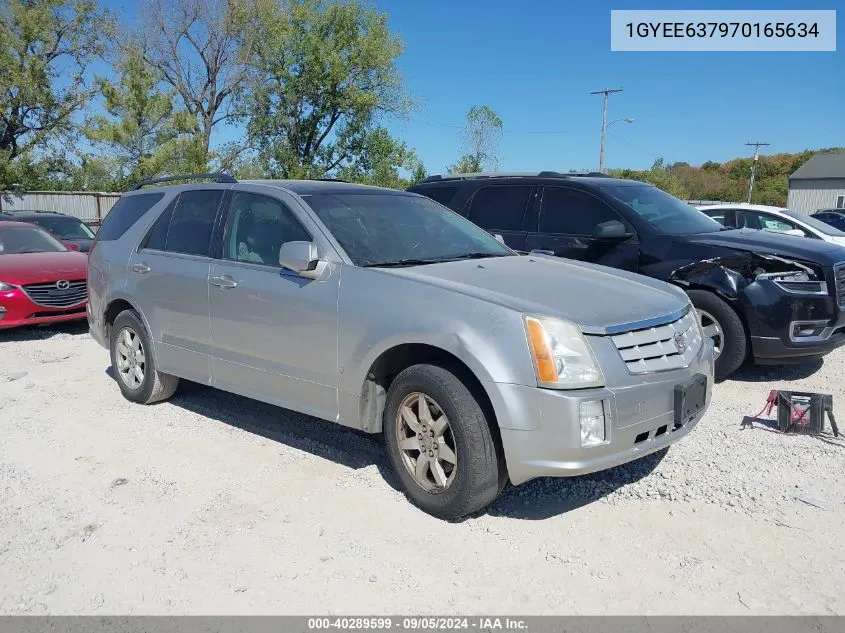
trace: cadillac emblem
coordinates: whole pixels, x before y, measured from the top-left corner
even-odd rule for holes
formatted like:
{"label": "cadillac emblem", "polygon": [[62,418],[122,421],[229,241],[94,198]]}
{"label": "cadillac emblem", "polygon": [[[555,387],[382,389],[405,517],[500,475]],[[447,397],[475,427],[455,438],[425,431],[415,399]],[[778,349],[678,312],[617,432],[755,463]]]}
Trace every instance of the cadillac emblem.
{"label": "cadillac emblem", "polygon": [[66,280],[60,280],[56,282],[56,288],[59,290],[67,290],[70,286],[70,282]]}
{"label": "cadillac emblem", "polygon": [[677,333],[674,337],[674,344],[679,354],[683,354],[686,350],[687,346],[687,342],[684,333]]}

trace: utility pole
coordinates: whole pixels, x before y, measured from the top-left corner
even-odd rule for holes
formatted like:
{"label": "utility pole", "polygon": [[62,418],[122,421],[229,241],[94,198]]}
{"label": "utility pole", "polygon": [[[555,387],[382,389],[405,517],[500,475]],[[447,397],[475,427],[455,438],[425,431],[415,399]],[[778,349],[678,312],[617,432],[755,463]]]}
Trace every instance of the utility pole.
{"label": "utility pole", "polygon": [[590,91],[590,94],[603,94],[603,111],[601,135],[600,163],[599,170],[601,173],[605,173],[605,146],[607,122],[608,98],[611,93],[623,92],[623,88],[617,88],[615,89],[607,89]]}
{"label": "utility pole", "polygon": [[753,161],[751,169],[751,177],[749,185],[748,196],[747,202],[750,204],[752,199],[752,193],[756,175],[756,168],[759,157],[759,147],[764,146],[768,146],[771,144],[764,142],[750,142],[745,145],[755,147],[754,152]]}

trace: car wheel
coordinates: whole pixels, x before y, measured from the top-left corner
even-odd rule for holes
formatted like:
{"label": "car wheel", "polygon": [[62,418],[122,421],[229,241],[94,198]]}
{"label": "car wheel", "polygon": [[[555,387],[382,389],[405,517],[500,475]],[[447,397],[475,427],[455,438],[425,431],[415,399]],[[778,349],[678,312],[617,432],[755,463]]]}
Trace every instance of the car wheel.
{"label": "car wheel", "polygon": [[383,419],[383,431],[388,457],[410,500],[427,513],[442,519],[457,519],[485,507],[497,497],[506,478],[502,476],[504,464],[500,458],[490,426],[481,407],[468,388],[454,373],[440,366],[421,364],[407,368],[396,377],[389,388]]}
{"label": "car wheel", "polygon": [[723,300],[709,291],[697,290],[689,290],[688,294],[699,315],[706,339],[710,338],[714,342],[715,376],[716,380],[722,380],[726,378],[739,368],[745,362],[748,351],[748,342],[744,326],[736,312]]}
{"label": "car wheel", "polygon": [[125,310],[118,315],[111,329],[110,344],[111,360],[115,378],[124,397],[133,402],[141,404],[149,404],[167,399],[173,395],[179,383],[178,377],[157,371],[150,338],[142,322],[136,313],[130,310]]}

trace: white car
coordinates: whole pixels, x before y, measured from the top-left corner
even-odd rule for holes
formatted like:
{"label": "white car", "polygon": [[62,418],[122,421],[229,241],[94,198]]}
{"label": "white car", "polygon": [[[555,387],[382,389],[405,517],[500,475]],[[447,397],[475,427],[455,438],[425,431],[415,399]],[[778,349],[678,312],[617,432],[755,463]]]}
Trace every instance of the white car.
{"label": "white car", "polygon": [[696,208],[728,228],[750,228],[797,235],[821,240],[845,246],[845,232],[839,230],[822,221],[805,214],[780,207],[739,203],[727,203],[711,205],[697,205]]}

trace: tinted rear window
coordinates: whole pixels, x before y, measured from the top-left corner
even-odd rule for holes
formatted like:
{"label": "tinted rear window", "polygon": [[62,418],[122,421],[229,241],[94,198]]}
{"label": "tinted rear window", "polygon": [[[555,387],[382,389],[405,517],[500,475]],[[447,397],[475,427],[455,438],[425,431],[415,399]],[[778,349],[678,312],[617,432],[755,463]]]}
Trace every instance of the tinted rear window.
{"label": "tinted rear window", "polygon": [[533,190],[533,186],[515,185],[517,186],[501,185],[485,187],[476,192],[471,201],[467,217],[473,222],[484,229],[517,231],[521,229],[524,214]]}
{"label": "tinted rear window", "polygon": [[165,247],[165,251],[208,257],[211,237],[218,209],[223,198],[224,190],[192,190],[181,193],[178,202],[172,214],[169,225]]}
{"label": "tinted rear window", "polygon": [[121,197],[107,214],[97,234],[97,241],[109,241],[119,239],[147,212],[164,197],[164,193],[148,193]]}
{"label": "tinted rear window", "polygon": [[458,186],[448,186],[428,187],[413,188],[409,191],[423,195],[445,206],[448,206],[458,190]]}

